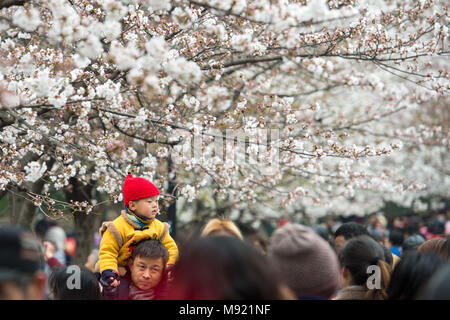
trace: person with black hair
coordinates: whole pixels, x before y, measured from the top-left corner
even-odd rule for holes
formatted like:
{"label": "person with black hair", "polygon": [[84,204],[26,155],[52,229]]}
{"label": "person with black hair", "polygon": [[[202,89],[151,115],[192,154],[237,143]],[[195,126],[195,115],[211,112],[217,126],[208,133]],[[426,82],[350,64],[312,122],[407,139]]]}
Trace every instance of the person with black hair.
{"label": "person with black hair", "polygon": [[428,281],[432,276],[440,267],[444,266],[447,262],[441,258],[433,254],[427,253],[422,253],[418,251],[408,251],[405,254],[397,265],[392,274],[390,283],[387,292],[388,296],[388,300],[410,300],[415,299]]}
{"label": "person with black hair", "polygon": [[[66,265],[66,258],[65,247],[67,238],[66,233],[62,227],[58,226],[55,221],[50,221],[44,218],[38,221],[35,225],[34,230],[37,236],[40,240],[44,246],[54,246],[52,258],[57,259],[56,264],[59,265]],[[49,275],[54,264],[49,264],[49,268],[46,268],[45,272]]]}
{"label": "person with black hair", "polygon": [[97,279],[91,271],[85,267],[75,265],[61,266],[56,268],[49,277],[50,298],[54,300],[100,300],[101,296],[100,287]]}
{"label": "person with black hair", "polygon": [[[249,244],[233,237],[225,236],[216,236],[212,237],[202,237],[187,244],[181,252],[180,257],[174,268],[172,285],[169,295],[169,299],[180,300],[262,300],[285,299],[284,288],[279,283],[274,271],[270,266],[265,256],[261,254],[258,250]],[[295,299],[293,295],[289,298]]]}
{"label": "person with black hair", "polygon": [[445,224],[442,220],[437,217],[435,217],[428,225],[427,231],[433,236],[431,237],[442,236],[445,232]]}
{"label": "person with black hair", "polygon": [[397,256],[400,257],[402,252],[402,246],[404,239],[404,233],[401,229],[395,228],[390,231],[389,235],[390,251]]}
{"label": "person with black hair", "polygon": [[430,279],[424,289],[422,294],[418,295],[418,299],[423,300],[450,300],[450,264],[446,264],[446,265],[440,268]]}
{"label": "person with black hair", "polygon": [[[385,261],[385,252],[381,245],[368,235],[363,235],[354,238],[345,243],[339,254],[339,259],[342,270],[342,289],[333,300],[384,300],[388,297],[386,291],[389,284],[391,273],[391,267],[389,263]],[[375,280],[375,284],[372,283],[371,275],[379,269],[379,283]]]}
{"label": "person with black hair", "polygon": [[416,235],[421,235],[425,240],[425,238],[420,232],[421,227],[423,226],[423,222],[421,217],[416,214],[412,213],[408,215],[408,219],[404,229],[405,235],[405,239],[411,236]]}
{"label": "person with black hair", "polygon": [[129,271],[123,276],[119,278],[119,285],[113,288],[106,286],[103,287],[103,298],[109,300],[163,300],[167,298],[168,282],[168,277],[166,267],[167,262],[169,259],[169,253],[166,247],[159,240],[148,239],[138,242],[132,251],[131,256],[128,261],[128,265]]}
{"label": "person with black hair", "polygon": [[402,244],[402,255],[406,254],[404,253],[411,250],[418,250],[419,246],[425,242],[425,238],[422,235],[418,234],[413,234],[404,240]]}
{"label": "person with black hair", "polygon": [[362,225],[358,223],[354,222],[348,222],[343,224],[335,231],[334,236],[334,246],[338,254],[345,243],[352,238],[362,235],[369,235],[368,230]]}

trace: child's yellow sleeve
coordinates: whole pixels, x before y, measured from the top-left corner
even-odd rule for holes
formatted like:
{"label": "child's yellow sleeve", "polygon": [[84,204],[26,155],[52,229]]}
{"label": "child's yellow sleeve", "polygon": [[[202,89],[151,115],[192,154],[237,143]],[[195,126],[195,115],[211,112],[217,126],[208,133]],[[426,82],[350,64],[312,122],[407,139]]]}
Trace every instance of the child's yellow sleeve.
{"label": "child's yellow sleeve", "polygon": [[105,270],[110,269],[118,271],[118,257],[120,249],[112,233],[107,229],[103,234],[100,244],[99,251],[99,260],[100,274]]}
{"label": "child's yellow sleeve", "polygon": [[169,253],[169,258],[167,264],[175,264],[176,260],[177,262],[179,251],[178,253],[178,248],[176,243],[169,233],[168,231],[165,237],[162,241],[162,243],[167,249]]}

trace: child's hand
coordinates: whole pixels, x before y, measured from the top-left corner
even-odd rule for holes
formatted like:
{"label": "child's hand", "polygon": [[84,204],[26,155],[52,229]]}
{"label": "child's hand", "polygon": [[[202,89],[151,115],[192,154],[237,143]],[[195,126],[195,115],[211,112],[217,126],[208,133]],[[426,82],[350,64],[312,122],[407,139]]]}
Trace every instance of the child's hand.
{"label": "child's hand", "polygon": [[114,279],[112,283],[109,285],[112,287],[116,287],[120,285],[120,281],[115,279]]}
{"label": "child's hand", "polygon": [[121,282],[117,279],[119,275],[117,271],[110,269],[106,269],[108,270],[104,270],[101,275],[100,281],[103,286],[112,287],[117,287],[120,283]]}

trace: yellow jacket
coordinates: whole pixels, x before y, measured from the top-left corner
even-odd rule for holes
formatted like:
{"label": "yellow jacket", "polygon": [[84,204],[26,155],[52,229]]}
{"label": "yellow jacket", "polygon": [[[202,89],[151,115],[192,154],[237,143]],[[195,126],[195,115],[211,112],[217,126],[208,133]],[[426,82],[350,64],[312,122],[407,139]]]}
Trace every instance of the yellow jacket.
{"label": "yellow jacket", "polygon": [[[99,268],[100,273],[107,269],[111,269],[117,271],[119,266],[123,267],[127,265],[127,261],[131,254],[130,248],[140,241],[146,239],[160,239],[164,232],[164,223],[156,219],[152,220],[146,229],[142,230],[136,230],[140,228],[126,216],[126,212],[122,210],[121,215],[112,222],[115,228],[108,228],[102,232],[102,238],[99,250]],[[175,242],[168,232],[163,239],[161,239],[162,244],[166,247],[169,253],[169,257],[168,264],[174,264],[178,257],[178,248]],[[121,238],[123,245],[119,242]]]}

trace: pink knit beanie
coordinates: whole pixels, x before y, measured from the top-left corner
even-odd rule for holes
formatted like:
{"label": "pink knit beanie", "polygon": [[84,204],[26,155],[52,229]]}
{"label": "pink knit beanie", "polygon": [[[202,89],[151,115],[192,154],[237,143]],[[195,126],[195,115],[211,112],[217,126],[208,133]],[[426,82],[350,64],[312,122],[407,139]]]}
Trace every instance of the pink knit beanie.
{"label": "pink knit beanie", "polygon": [[299,224],[289,223],[275,231],[271,238],[268,248],[268,257],[271,263],[278,272],[281,279],[287,285],[295,292],[297,296],[306,295],[311,295],[329,298],[334,294],[337,289],[339,284],[340,270],[337,255],[328,243],[318,235],[310,228]]}

